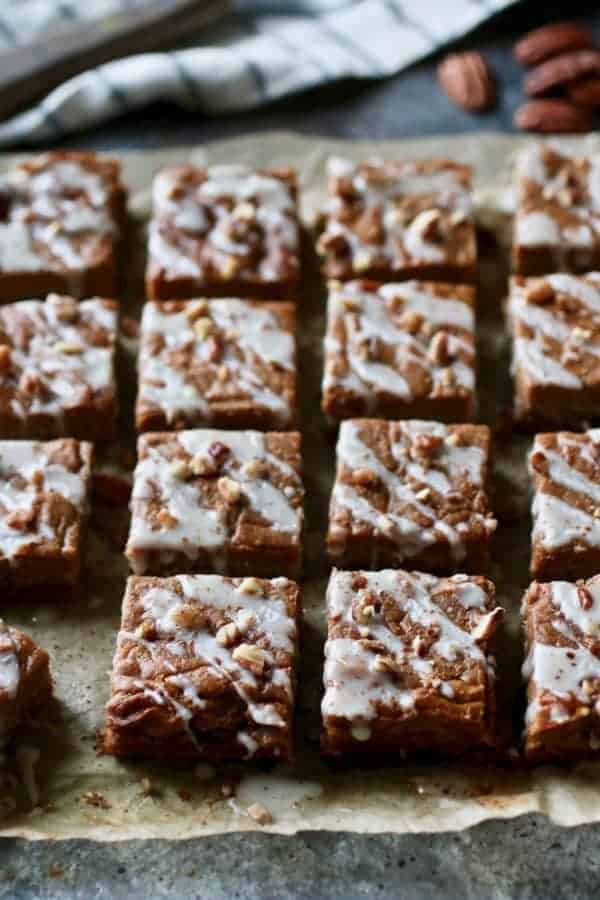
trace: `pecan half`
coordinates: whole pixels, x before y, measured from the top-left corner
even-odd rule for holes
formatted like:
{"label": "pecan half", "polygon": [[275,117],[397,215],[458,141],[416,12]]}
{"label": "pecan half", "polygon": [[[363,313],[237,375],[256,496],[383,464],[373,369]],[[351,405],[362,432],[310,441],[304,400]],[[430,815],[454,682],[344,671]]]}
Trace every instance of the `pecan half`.
{"label": "pecan half", "polygon": [[562,22],[541,27],[529,32],[514,45],[514,55],[518,62],[525,66],[534,66],[553,56],[569,51],[575,51],[593,46],[593,37],[589,31],[576,23],[570,22]]}
{"label": "pecan half", "polygon": [[438,79],[441,86],[448,97],[453,103],[461,108],[472,111],[482,111],[490,108],[495,102],[496,94],[493,76],[484,57],[479,52],[466,52],[455,54],[450,54],[438,65]]}

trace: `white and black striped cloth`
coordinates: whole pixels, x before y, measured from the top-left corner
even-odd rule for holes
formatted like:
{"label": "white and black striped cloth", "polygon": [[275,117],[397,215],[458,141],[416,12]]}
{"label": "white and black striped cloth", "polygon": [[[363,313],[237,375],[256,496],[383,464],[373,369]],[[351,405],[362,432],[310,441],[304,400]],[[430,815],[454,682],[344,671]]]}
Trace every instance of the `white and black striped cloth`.
{"label": "white and black striped cloth", "polygon": [[[467,31],[516,0],[269,0],[237,0],[235,14],[198,35],[193,47],[141,54],[112,61],[67,80],[33,108],[0,123],[0,145],[49,141],[159,100],[168,100],[212,114],[223,114],[251,108],[299,90],[344,77],[368,78],[391,75]],[[149,0],[0,0],[0,50],[29,44],[55,29],[63,29],[148,4]]]}

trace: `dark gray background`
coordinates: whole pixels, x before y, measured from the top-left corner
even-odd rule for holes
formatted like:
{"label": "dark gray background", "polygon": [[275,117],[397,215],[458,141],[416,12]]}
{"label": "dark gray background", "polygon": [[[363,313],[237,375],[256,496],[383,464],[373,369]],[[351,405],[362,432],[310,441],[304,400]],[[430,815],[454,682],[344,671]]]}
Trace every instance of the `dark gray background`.
{"label": "dark gray background", "polygon": [[[355,898],[444,898],[462,900],[469,898],[553,898],[600,898],[600,827],[557,828],[538,815],[489,823],[458,834],[365,836],[331,833],[307,833],[290,838],[257,834],[228,836],[173,843],[162,841],[95,845],[91,842],[31,843],[9,839],[0,842],[0,900],[50,897],[112,900],[146,898],[230,898],[287,900],[291,898],[351,900]],[[577,17],[591,25],[600,41],[600,10],[598,2],[545,2],[530,0],[495,18],[456,46],[483,50],[498,75],[500,102],[496,111],[475,118],[454,108],[439,92],[434,76],[436,57],[393,78],[376,82],[345,82],[274,103],[270,107],[233,117],[213,118],[158,104],[146,110],[69,139],[68,146],[113,150],[199,143],[250,132],[281,128],[336,137],[380,139],[486,130],[512,131],[512,115],[521,98],[521,70],[512,59],[511,48],[516,37],[545,21]]]}

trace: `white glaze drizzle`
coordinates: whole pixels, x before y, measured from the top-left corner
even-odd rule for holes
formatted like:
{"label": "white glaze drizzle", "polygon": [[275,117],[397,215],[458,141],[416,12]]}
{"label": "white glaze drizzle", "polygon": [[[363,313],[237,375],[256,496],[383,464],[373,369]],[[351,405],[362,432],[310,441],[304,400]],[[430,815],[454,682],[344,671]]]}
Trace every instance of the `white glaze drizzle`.
{"label": "white glaze drizzle", "polygon": [[[360,237],[352,226],[335,217],[342,204],[339,196],[333,193],[326,206],[329,217],[324,236],[342,235],[349,245],[354,259],[359,254],[375,255],[379,259],[399,267],[410,262],[443,262],[449,253],[445,245],[424,235],[421,222],[417,217],[408,223],[396,215],[395,202],[404,197],[431,197],[431,206],[445,215],[445,227],[454,228],[472,219],[472,200],[453,167],[440,165],[438,170],[430,172],[419,172],[417,163],[411,162],[396,163],[373,159],[367,162],[375,169],[375,177],[370,177],[359,166],[338,158],[328,160],[327,173],[330,179],[343,178],[351,182],[365,211],[381,206],[384,229],[383,241],[373,244]],[[457,213],[456,225],[451,224],[451,213]],[[463,255],[467,247],[461,245],[460,250]]]}
{"label": "white glaze drizzle", "polygon": [[[43,414],[53,417],[57,434],[65,433],[64,414],[69,408],[87,404],[90,392],[115,390],[114,377],[114,359],[118,319],[118,309],[99,299],[90,299],[75,304],[68,298],[50,294],[46,301],[27,300],[0,308],[0,326],[10,340],[10,368],[0,373],[0,383],[5,390],[12,393],[9,401],[12,413],[25,420],[29,415]],[[19,348],[18,337],[24,326],[31,329],[31,338],[25,351]],[[23,389],[33,377],[43,388],[33,393]],[[74,321],[65,320],[62,313],[70,307],[74,307],[76,317]],[[61,347],[79,348],[79,352],[64,352]],[[92,340],[87,336],[87,327],[93,331]]]}
{"label": "white glaze drizzle", "polygon": [[[126,631],[121,631],[118,640],[118,648],[126,641],[133,641],[143,647],[153,660],[145,675],[147,680],[135,679],[135,686],[156,703],[171,705],[182,722],[191,741],[198,747],[202,736],[194,731],[191,724],[195,711],[205,709],[206,703],[190,675],[198,665],[206,665],[227,682],[244,702],[250,722],[262,727],[283,728],[290,726],[272,702],[259,702],[251,696],[261,683],[271,683],[283,687],[287,699],[293,707],[293,684],[290,671],[274,665],[273,651],[283,651],[294,655],[297,638],[296,622],[288,613],[284,597],[289,581],[283,577],[269,581],[272,592],[246,593],[230,581],[219,576],[203,575],[181,576],[173,578],[181,589],[182,597],[171,586],[171,579],[163,579],[161,587],[154,586],[143,592],[142,599],[144,618],[150,618],[156,629],[158,638],[150,641]],[[183,604],[219,610],[224,623],[234,623],[239,627],[240,637],[235,646],[243,642],[248,622],[268,657],[268,666],[261,681],[233,657],[234,646],[222,646],[207,627],[189,628],[178,623],[177,612]],[[166,686],[161,686],[153,676],[160,658],[161,669],[168,663],[164,656],[165,650],[171,655],[193,661],[193,666],[185,673],[175,671],[165,678]],[[250,733],[242,730],[236,735],[250,758],[259,746]],[[173,696],[167,685],[175,686],[180,696]]]}
{"label": "white glaze drizzle", "polygon": [[[271,389],[253,362],[256,358],[265,364],[292,372],[295,366],[295,343],[293,335],[284,329],[271,311],[234,298],[209,301],[206,314],[224,338],[219,360],[212,363],[207,338],[198,338],[189,315],[193,302],[181,311],[172,311],[163,305],[151,302],[145,305],[141,323],[142,342],[140,354],[140,386],[139,401],[157,407],[164,412],[168,422],[172,422],[180,415],[195,418],[211,419],[210,400],[217,392],[221,398],[229,390],[239,399],[240,391],[247,395],[254,408],[267,408],[279,426],[284,427],[292,421],[294,412],[286,398]],[[215,386],[205,395],[169,360],[176,351],[191,346],[193,350],[191,367],[200,366],[212,373],[216,380],[219,368],[227,367],[227,378],[223,384],[215,380]],[[158,335],[164,336],[164,346],[156,353],[150,353],[147,344]]]}
{"label": "white glaze drizzle", "polygon": [[[303,516],[301,505],[296,509],[290,501],[303,495],[300,477],[291,466],[267,450],[265,435],[256,431],[230,432],[206,429],[177,432],[167,445],[150,446],[144,437],[140,438],[140,448],[146,447],[146,457],[139,460],[135,472],[131,504],[132,519],[127,551],[132,566],[138,575],[146,572],[146,561],[143,551],[183,552],[195,559],[200,549],[209,551],[218,570],[225,564],[220,551],[226,550],[232,537],[227,522],[227,510],[223,503],[218,509],[205,505],[197,483],[180,478],[174,470],[167,453],[179,444],[189,458],[200,457],[210,460],[209,449],[215,443],[224,444],[230,451],[220,468],[220,475],[236,482],[250,508],[268,522],[270,528],[297,538],[301,532]],[[278,488],[266,475],[249,474],[255,461],[267,463],[292,480],[292,491]],[[170,527],[156,528],[149,518],[149,511],[157,491],[160,495],[161,505],[175,521]]]}
{"label": "white glaze drizzle", "polygon": [[575,440],[567,433],[556,434],[557,449],[548,449],[537,437],[534,442],[531,455],[541,454],[547,462],[547,473],[536,479],[536,491],[532,506],[533,525],[532,538],[534,543],[550,551],[573,543],[592,547],[600,546],[600,519],[587,509],[575,505],[567,499],[555,495],[546,489],[553,485],[579,495],[585,502],[590,500],[600,508],[600,485],[568,461],[566,453],[575,454],[575,460],[580,459],[596,466],[597,462],[589,457],[591,443],[597,443],[599,436],[596,429],[581,436],[581,440]]}
{"label": "white glaze drizzle", "polygon": [[569,640],[569,645],[556,646],[543,643],[536,637],[531,643],[528,655],[523,665],[523,677],[533,682],[535,690],[529,702],[526,714],[526,723],[531,726],[540,710],[542,695],[547,692],[552,696],[552,702],[544,704],[551,720],[556,722],[565,721],[570,717],[565,703],[575,698],[580,705],[589,705],[594,703],[596,696],[586,691],[584,682],[600,679],[600,658],[582,642],[582,638],[598,638],[600,631],[600,578],[596,577],[586,582],[585,589],[591,605],[585,609],[580,599],[577,585],[566,582],[554,582],[536,588],[549,592],[551,602],[556,611],[556,620],[551,624]]}
{"label": "white glaze drizzle", "polygon": [[[172,239],[161,224],[166,223],[185,233],[194,246],[200,237],[210,251],[210,257],[219,269],[226,265],[231,256],[245,258],[251,249],[246,237],[232,237],[232,227],[239,216],[235,209],[244,204],[254,206],[253,219],[263,232],[262,243],[264,248],[287,248],[296,254],[299,242],[299,231],[296,219],[296,205],[290,186],[282,179],[238,165],[208,167],[204,181],[192,182],[185,177],[186,169],[174,168],[164,170],[155,177],[153,188],[153,202],[154,214],[149,233],[149,250],[152,261],[157,265],[165,268],[174,276],[202,277],[205,273],[205,266],[200,254],[192,254]],[[263,255],[256,265],[257,274],[264,280],[275,280],[278,276],[279,254],[276,250]],[[233,199],[235,206],[232,210],[221,202],[224,197]],[[215,218],[212,225],[205,211],[208,206]]]}
{"label": "white glaze drizzle", "polygon": [[[409,625],[407,636],[396,636],[386,624],[382,612],[373,611],[361,628],[361,637],[329,638],[325,648],[323,715],[339,717],[355,725],[367,723],[381,714],[382,707],[413,715],[418,690],[435,686],[448,700],[454,696],[452,686],[437,677],[435,663],[438,658],[451,663],[464,659],[483,668],[491,680],[494,676],[493,661],[479,645],[474,635],[496,611],[486,608],[487,594],[473,581],[460,581],[464,576],[442,580],[430,575],[392,570],[355,573],[333,570],[327,593],[328,616],[332,623],[356,626],[353,613],[353,603],[360,607],[371,603],[374,595],[390,595],[407,616],[411,625],[435,629],[438,636],[426,658],[420,655]],[[371,640],[386,649],[384,653],[412,671],[417,680],[418,687],[402,686],[392,672],[379,669],[374,662],[381,651],[368,647]],[[433,598],[438,590],[452,589],[453,601],[461,605],[468,613],[469,630],[459,627]],[[356,573],[364,577],[366,585],[358,589],[352,587]],[[353,732],[355,739],[368,739],[368,732],[362,736]]]}
{"label": "white glaze drizzle", "polygon": [[[512,281],[508,309],[514,332],[513,361],[512,368],[514,374],[524,374],[535,383],[556,385],[569,389],[578,390],[583,387],[584,381],[574,368],[583,355],[589,354],[600,358],[600,335],[595,333],[600,327],[600,274],[591,272],[583,278],[565,274],[557,273],[545,276],[543,280],[551,285],[555,292],[577,299],[583,306],[581,335],[576,335],[573,328],[561,319],[557,311],[549,306],[541,306],[527,299],[528,286]],[[531,337],[525,336],[523,332],[526,327],[533,333]],[[552,340],[557,346],[549,344],[548,339]]]}
{"label": "white glaze drizzle", "polygon": [[[419,282],[409,281],[398,285],[387,284],[372,292],[362,289],[359,282],[349,282],[342,287],[332,286],[329,293],[327,319],[326,358],[323,391],[341,387],[366,398],[368,412],[376,407],[376,399],[379,392],[395,395],[404,400],[415,399],[408,377],[409,368],[416,366],[428,373],[432,380],[431,396],[435,396],[446,372],[451,372],[457,389],[473,393],[475,381],[474,366],[474,317],[471,307],[457,298],[442,298],[427,292]],[[401,315],[421,315],[432,327],[432,334],[444,330],[450,359],[442,364],[430,356],[429,349],[431,335],[425,338],[412,335],[397,322]],[[387,345],[395,345],[395,357],[390,363],[369,359],[368,348],[373,341],[380,341]],[[334,336],[334,330],[341,321],[347,338],[343,347]],[[341,355],[349,368],[342,374],[337,374],[336,361]],[[456,335],[445,330],[450,327],[457,327],[467,333]],[[403,301],[398,313],[394,313],[394,304],[398,297]]]}
{"label": "white glaze drizzle", "polygon": [[[338,471],[344,466],[351,470],[367,469],[375,473],[387,489],[389,496],[388,510],[383,514],[376,508],[350,484],[337,480],[332,493],[332,517],[335,531],[335,507],[350,510],[354,522],[368,522],[376,531],[393,537],[399,562],[414,556],[433,543],[444,542],[449,544],[455,563],[464,558],[466,552],[463,537],[471,527],[469,522],[460,522],[454,527],[438,516],[436,509],[428,503],[429,497],[418,499],[422,489],[447,494],[458,488],[458,480],[465,477],[473,486],[483,485],[484,451],[478,446],[455,446],[447,441],[451,433],[444,424],[414,420],[400,423],[400,440],[391,447],[397,466],[395,470],[388,469],[360,437],[360,422],[349,420],[341,423],[337,449]],[[411,443],[420,435],[431,435],[442,438],[444,442],[428,469],[410,459],[409,452]],[[488,533],[496,528],[496,521],[477,512],[471,512],[470,523],[478,521]],[[430,519],[430,525],[424,526],[417,523],[408,514],[411,509]],[[407,514],[401,515],[392,508],[399,503],[408,505]],[[416,479],[416,486],[409,486],[408,477]]]}
{"label": "white glaze drizzle", "polygon": [[[547,151],[543,144],[535,144],[525,148],[518,154],[516,169],[522,204],[531,205],[532,201],[528,200],[529,182],[533,182],[542,190],[545,204],[549,200],[557,207],[567,209],[570,215],[578,219],[577,227],[571,224],[564,225],[551,209],[524,208],[518,212],[515,221],[515,243],[522,246],[548,246],[556,248],[557,253],[566,246],[583,247],[593,247],[600,230],[600,193],[598,189],[600,159],[596,154],[587,158],[588,168],[585,174],[581,168],[574,168],[572,164],[582,162],[566,156],[562,157],[563,164],[553,176],[546,157]],[[570,171],[575,172],[589,198],[579,202],[573,200],[568,189],[568,180]]]}
{"label": "white glaze drizzle", "polygon": [[[47,448],[52,445],[31,441],[0,441],[0,556],[12,560],[23,547],[49,542],[59,543],[58,532],[46,515],[36,516],[33,509],[41,494],[55,493],[68,501],[83,515],[87,509],[87,496],[90,467],[84,456],[81,469],[77,472],[72,472],[59,463],[49,461]],[[10,513],[31,514],[36,524],[36,530],[28,529],[22,530],[9,524],[8,519]],[[41,485],[38,489],[33,482],[35,474],[41,477]],[[63,523],[61,519],[58,524],[60,529]]]}

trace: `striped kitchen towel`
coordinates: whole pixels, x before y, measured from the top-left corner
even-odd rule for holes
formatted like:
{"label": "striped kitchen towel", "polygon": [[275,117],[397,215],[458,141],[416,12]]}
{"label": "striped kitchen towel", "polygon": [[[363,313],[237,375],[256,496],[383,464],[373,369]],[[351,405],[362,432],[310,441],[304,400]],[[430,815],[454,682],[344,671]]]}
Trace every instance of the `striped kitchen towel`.
{"label": "striped kitchen towel", "polygon": [[[231,15],[191,37],[183,48],[125,56],[74,76],[50,92],[39,104],[0,123],[0,145],[51,141],[135,109],[156,100],[170,101],[211,114],[228,114],[258,106],[290,93],[345,77],[371,78],[389,76],[468,31],[516,0],[288,0],[238,0]],[[33,43],[58,29],[66,29],[153,2],[142,0],[0,0],[0,52]]]}

